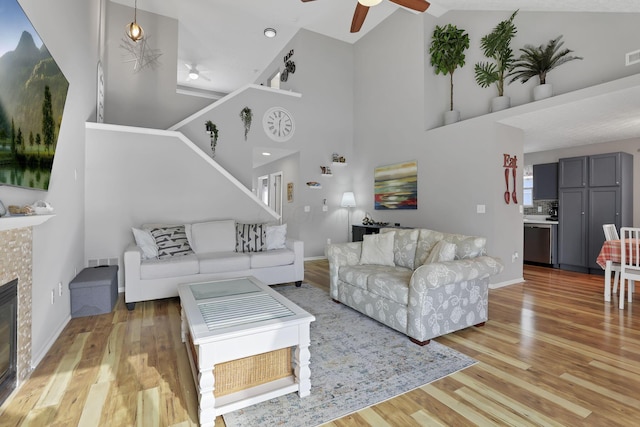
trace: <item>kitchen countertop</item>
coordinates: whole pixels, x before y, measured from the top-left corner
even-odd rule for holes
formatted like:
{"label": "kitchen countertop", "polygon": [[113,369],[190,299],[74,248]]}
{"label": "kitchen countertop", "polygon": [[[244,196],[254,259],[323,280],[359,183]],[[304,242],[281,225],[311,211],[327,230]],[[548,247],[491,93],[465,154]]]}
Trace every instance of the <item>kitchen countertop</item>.
{"label": "kitchen countertop", "polygon": [[523,223],[526,224],[536,224],[557,225],[558,223],[557,219],[556,221],[547,220],[548,215],[525,215],[523,218]]}

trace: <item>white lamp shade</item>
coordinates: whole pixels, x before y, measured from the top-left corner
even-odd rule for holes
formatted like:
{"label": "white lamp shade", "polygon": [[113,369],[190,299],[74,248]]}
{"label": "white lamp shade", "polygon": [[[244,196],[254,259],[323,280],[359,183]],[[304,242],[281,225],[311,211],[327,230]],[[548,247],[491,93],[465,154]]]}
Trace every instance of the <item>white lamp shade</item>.
{"label": "white lamp shade", "polygon": [[367,6],[369,7],[374,6],[380,3],[383,0],[359,0],[357,1],[363,5],[363,6]]}
{"label": "white lamp shade", "polygon": [[355,196],[353,192],[345,192],[342,197],[342,198],[340,206],[343,207],[356,207],[356,205]]}

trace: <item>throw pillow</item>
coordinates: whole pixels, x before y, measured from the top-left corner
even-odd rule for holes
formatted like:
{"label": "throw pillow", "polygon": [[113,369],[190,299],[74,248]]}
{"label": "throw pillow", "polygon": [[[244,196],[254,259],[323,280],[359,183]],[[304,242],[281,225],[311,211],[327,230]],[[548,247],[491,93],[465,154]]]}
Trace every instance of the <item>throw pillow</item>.
{"label": "throw pillow", "polygon": [[262,224],[242,224],[238,223],[236,226],[236,252],[258,252],[263,251],[266,245],[266,227]]}
{"label": "throw pillow", "polygon": [[431,251],[424,262],[424,264],[452,261],[455,259],[456,253],[456,245],[452,243],[441,240],[435,244]]}
{"label": "throw pillow", "polygon": [[150,259],[157,258],[158,254],[158,249],[155,240],[149,231],[147,230],[132,228],[133,235],[137,246],[141,248],[142,252],[142,259]]}
{"label": "throw pillow", "polygon": [[395,266],[394,261],[393,244],[394,246],[395,231],[380,234],[364,235],[363,238],[362,248],[360,264],[367,264],[391,266]]}
{"label": "throw pillow", "polygon": [[394,248],[393,247],[395,265],[412,269],[414,269],[415,263],[414,263],[419,233],[419,229],[402,229],[396,230],[388,228],[384,228],[379,231],[383,233],[395,231]]}
{"label": "throw pillow", "polygon": [[183,256],[193,253],[188,242],[184,225],[178,225],[180,226],[175,226],[152,228],[150,232],[154,239],[158,250],[158,259],[162,259],[177,256]]}
{"label": "throw pillow", "polygon": [[285,248],[286,235],[287,229],[287,224],[281,224],[283,225],[267,226],[266,229],[266,249],[268,250]]}

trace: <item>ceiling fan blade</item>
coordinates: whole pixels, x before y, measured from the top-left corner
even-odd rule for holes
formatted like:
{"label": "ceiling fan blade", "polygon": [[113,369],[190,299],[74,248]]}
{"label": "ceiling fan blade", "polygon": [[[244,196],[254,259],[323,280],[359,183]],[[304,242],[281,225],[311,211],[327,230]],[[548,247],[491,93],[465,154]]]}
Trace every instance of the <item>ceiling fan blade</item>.
{"label": "ceiling fan blade", "polygon": [[358,32],[361,28],[363,24],[369,9],[369,7],[365,6],[358,2],[353,16],[351,28],[350,33],[354,33]]}
{"label": "ceiling fan blade", "polygon": [[392,2],[399,5],[416,11],[423,12],[427,10],[430,5],[430,3],[426,1],[422,0],[389,0]]}

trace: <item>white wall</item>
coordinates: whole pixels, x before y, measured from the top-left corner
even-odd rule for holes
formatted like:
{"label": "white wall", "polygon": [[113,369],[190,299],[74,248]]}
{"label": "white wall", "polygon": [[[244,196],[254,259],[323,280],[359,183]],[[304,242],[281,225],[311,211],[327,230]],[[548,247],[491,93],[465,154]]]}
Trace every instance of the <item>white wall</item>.
{"label": "white wall", "polygon": [[[56,217],[33,230],[32,361],[36,365],[69,319],[70,309],[68,283],[73,279],[76,269],[80,270],[83,265],[84,241],[84,122],[95,116],[95,105],[99,10],[99,1],[60,0],[55,2],[44,2],[36,0],[23,0],[19,2],[70,84],[62,121],[49,189],[45,192],[0,186],[0,198],[5,205],[14,204],[19,205],[30,204],[39,199],[47,200],[55,209]],[[55,304],[50,304],[51,289],[56,289]],[[59,281],[63,284],[63,295],[59,298],[57,291]]]}
{"label": "white wall", "polygon": [[214,219],[235,219],[240,222],[277,222],[274,217],[257,198],[251,196],[249,190],[228,180],[224,171],[214,165],[210,158],[185,141],[176,132],[158,131],[151,133],[146,129],[94,124],[86,128],[86,193],[85,254],[87,259],[119,258],[121,267],[123,250],[134,241],[131,228],[147,223],[181,224]]}
{"label": "white wall", "polygon": [[130,56],[120,47],[123,43],[125,25],[132,21],[134,9],[108,0],[106,21],[105,74],[105,123],[161,129],[166,129],[196,111],[211,103],[210,99],[199,97],[176,94],[177,65],[178,20],[137,9],[137,22],[143,27],[150,48],[159,50],[162,55],[158,58],[159,66],[155,68],[145,68],[137,72],[134,71]]}

